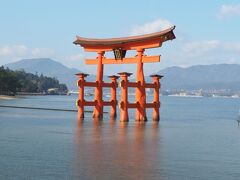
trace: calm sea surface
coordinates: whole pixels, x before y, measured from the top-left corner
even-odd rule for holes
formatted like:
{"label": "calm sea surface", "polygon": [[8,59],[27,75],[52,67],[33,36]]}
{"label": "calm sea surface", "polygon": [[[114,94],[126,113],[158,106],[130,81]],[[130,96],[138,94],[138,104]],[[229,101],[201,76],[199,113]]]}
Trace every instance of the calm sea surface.
{"label": "calm sea surface", "polygon": [[[134,111],[130,111],[130,122],[126,124],[111,120],[105,115],[103,121],[94,121],[88,113],[83,123],[76,123],[76,112],[60,112],[41,110],[15,109],[0,107],[0,180],[39,179],[43,180],[78,179],[85,180],[98,179],[102,180],[127,179],[141,180],[150,179],[174,179],[178,180],[185,179],[210,179],[223,180],[240,179],[240,128],[236,121],[240,107],[240,99],[213,98],[168,97],[164,96],[161,99],[161,122],[157,124],[151,121],[151,110],[148,111],[149,121],[144,124],[134,123]],[[78,96],[28,96],[23,98],[11,100],[0,100],[0,105],[5,105],[75,109],[75,101]]]}

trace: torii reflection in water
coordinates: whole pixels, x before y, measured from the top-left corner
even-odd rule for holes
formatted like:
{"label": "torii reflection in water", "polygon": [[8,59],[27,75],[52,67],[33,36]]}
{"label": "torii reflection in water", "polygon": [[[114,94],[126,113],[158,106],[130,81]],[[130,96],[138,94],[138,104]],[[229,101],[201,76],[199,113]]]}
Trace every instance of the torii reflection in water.
{"label": "torii reflection in water", "polygon": [[159,175],[161,170],[160,161],[160,129],[158,123],[149,124],[143,123],[123,123],[115,121],[111,121],[111,123],[97,120],[91,121],[81,121],[77,123],[75,134],[75,151],[74,174],[77,178],[88,179],[117,179],[115,178],[124,179],[156,179]]}

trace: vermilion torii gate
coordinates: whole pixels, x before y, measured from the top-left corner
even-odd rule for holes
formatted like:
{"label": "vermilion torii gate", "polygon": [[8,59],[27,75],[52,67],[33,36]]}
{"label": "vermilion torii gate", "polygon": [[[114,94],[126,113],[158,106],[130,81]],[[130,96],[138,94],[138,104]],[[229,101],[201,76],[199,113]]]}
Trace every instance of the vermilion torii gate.
{"label": "vermilion torii gate", "polygon": [[[111,106],[111,116],[116,118],[116,107],[117,103],[116,94],[117,82],[118,76],[110,76],[112,83],[105,83],[103,80],[103,76],[104,64],[137,64],[136,78],[136,82],[128,82],[128,77],[132,74],[125,72],[119,73],[122,79],[120,85],[122,89],[122,96],[120,104],[120,121],[128,121],[128,108],[136,108],[136,115],[135,117],[136,121],[147,121],[146,112],[146,108],[153,108],[153,120],[159,121],[159,110],[160,106],[159,97],[159,93],[160,85],[159,80],[163,76],[153,75],[153,84],[149,83],[145,83],[143,67],[143,63],[149,63],[160,62],[160,56],[148,56],[144,55],[144,49],[156,48],[161,46],[163,42],[176,38],[173,32],[176,26],[159,32],[139,36],[135,36],[123,38],[97,39],[90,39],[77,36],[77,38],[74,44],[82,46],[86,52],[96,52],[98,55],[96,59],[86,59],[85,63],[89,65],[98,65],[97,71],[96,82],[86,82],[84,78],[88,75],[83,73],[77,74],[79,78],[78,84],[79,88],[79,99],[77,103],[78,107],[78,118],[84,118],[84,106],[94,106],[93,117],[96,118],[103,118],[103,106]],[[95,100],[92,102],[88,102],[84,100],[84,86],[95,87]],[[128,94],[128,87],[136,87],[136,103],[129,103],[127,98]],[[108,102],[104,102],[102,98],[103,94],[103,87],[110,87],[112,90],[112,99]],[[154,88],[154,99],[152,103],[146,103],[146,95],[145,88]],[[138,53],[135,57],[126,58],[125,55],[128,50],[134,50]],[[114,59],[104,57],[105,51],[114,51]]]}

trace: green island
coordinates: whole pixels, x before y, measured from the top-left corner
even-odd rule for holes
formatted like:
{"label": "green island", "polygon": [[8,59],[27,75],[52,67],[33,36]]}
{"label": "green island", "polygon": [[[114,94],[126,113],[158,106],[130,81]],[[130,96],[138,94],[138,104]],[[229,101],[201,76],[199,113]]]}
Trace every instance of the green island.
{"label": "green island", "polygon": [[55,78],[45,76],[41,74],[41,75],[29,73],[27,73],[23,70],[18,70],[14,71],[9,69],[2,66],[1,68],[0,66],[0,95],[13,95],[20,94],[25,95],[23,94],[29,95],[33,94],[45,95],[49,94],[54,95],[62,95],[67,94],[68,89],[66,85],[64,84],[59,83],[59,81]]}

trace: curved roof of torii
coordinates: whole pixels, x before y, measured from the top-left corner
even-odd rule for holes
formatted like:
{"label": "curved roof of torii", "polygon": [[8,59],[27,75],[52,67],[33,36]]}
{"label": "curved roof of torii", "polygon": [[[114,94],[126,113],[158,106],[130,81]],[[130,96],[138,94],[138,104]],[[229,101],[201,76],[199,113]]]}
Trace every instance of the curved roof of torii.
{"label": "curved roof of torii", "polygon": [[[97,39],[87,38],[85,38],[77,36],[77,38],[73,43],[77,45],[80,45],[86,49],[94,49],[98,48],[103,49],[112,49],[116,48],[137,49],[135,48],[128,48],[131,47],[135,46],[137,47],[146,45],[150,43],[158,43],[161,47],[161,43],[165,41],[175,39],[175,35],[174,35],[173,31],[175,28],[175,26],[172,27],[165,30],[154,33],[137,36],[124,37],[120,38]],[[153,47],[148,47],[151,48]]]}

